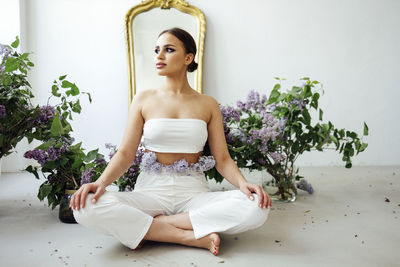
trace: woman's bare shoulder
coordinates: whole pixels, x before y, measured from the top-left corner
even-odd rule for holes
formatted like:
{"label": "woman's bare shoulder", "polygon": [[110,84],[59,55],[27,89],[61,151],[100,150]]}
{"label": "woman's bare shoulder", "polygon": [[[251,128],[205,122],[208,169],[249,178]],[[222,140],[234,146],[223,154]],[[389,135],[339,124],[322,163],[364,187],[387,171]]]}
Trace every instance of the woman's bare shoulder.
{"label": "woman's bare shoulder", "polygon": [[156,92],[156,89],[146,89],[148,90],[143,90],[136,93],[133,98],[134,102],[141,103],[142,103],[147,99],[148,99],[153,96]]}
{"label": "woman's bare shoulder", "polygon": [[218,105],[219,105],[217,100],[213,97],[208,95],[202,94],[200,96],[201,100],[203,103],[204,104],[205,104],[210,107],[218,107]]}

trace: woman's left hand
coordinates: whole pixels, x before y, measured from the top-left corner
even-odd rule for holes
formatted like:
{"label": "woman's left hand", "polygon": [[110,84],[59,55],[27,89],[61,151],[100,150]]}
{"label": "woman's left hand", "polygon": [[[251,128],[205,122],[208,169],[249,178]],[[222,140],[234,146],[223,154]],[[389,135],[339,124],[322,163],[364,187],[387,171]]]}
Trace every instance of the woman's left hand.
{"label": "woman's left hand", "polygon": [[242,192],[250,198],[248,199],[254,200],[254,198],[252,194],[254,191],[258,196],[258,203],[260,208],[267,208],[271,207],[272,203],[272,201],[268,193],[265,192],[263,188],[259,185],[253,184],[246,182],[241,184],[239,188],[241,192]]}

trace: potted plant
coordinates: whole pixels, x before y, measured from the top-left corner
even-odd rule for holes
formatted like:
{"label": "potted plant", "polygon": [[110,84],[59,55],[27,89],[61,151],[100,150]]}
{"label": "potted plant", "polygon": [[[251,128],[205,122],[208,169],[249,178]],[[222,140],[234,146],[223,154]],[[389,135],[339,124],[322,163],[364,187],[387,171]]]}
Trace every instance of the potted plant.
{"label": "potted plant", "polygon": [[[306,151],[317,150],[334,149],[343,155],[342,160],[346,163],[345,168],[352,168],[351,158],[366,149],[367,145],[355,132],[336,128],[331,122],[323,123],[323,111],[318,105],[318,101],[321,95],[318,90],[314,90],[316,85],[320,85],[319,81],[312,81],[308,78],[303,78],[302,86],[293,86],[291,90],[281,91],[281,79],[277,78],[279,82],[272,90],[269,98],[254,91],[250,91],[246,102],[238,101],[236,107],[226,106],[221,106],[226,140],[230,154],[240,168],[261,171],[265,170],[273,177],[272,181],[262,184],[268,190],[270,185],[274,186],[274,191],[269,192],[274,201],[294,201],[297,194],[297,189],[302,189],[312,194],[313,190],[312,186],[304,179],[297,183],[302,178],[298,173],[298,169],[294,165],[297,158]],[[215,168],[205,173],[207,177],[222,181],[222,177]],[[310,112],[312,108],[318,112],[318,122],[313,123]],[[364,136],[368,135],[368,126],[364,123]],[[206,154],[210,152],[206,150]]]}
{"label": "potted plant", "polygon": [[32,126],[28,119],[34,111],[30,100],[34,97],[31,91],[31,87],[27,79],[27,71],[35,65],[28,59],[29,53],[20,54],[15,50],[19,45],[18,36],[11,46],[0,44],[0,165],[2,156],[8,156],[16,146],[26,135],[32,131]]}
{"label": "potted plant", "polygon": [[33,128],[32,132],[26,135],[29,141],[34,139],[43,142],[33,150],[25,152],[24,157],[36,160],[40,165],[40,167],[31,165],[26,168],[27,171],[34,174],[37,179],[39,179],[39,170],[45,179],[39,189],[38,196],[40,200],[47,198],[48,204],[53,209],[60,204],[60,220],[67,222],[76,222],[73,218],[71,210],[65,208],[65,203],[68,202],[72,193],[79,188],[82,183],[88,182],[87,178],[90,173],[91,181],[95,181],[99,177],[106,165],[103,155],[99,154],[97,149],[91,151],[86,154],[80,143],[73,144],[74,140],[71,136],[72,128],[69,121],[72,120],[72,113],[81,113],[80,94],[87,94],[91,103],[91,97],[89,93],[81,92],[75,84],[68,81],[65,74],[53,82],[52,89],[52,95],[49,99],[48,103],[53,96],[61,100],[55,106],[49,105],[35,107],[30,118],[28,120]]}

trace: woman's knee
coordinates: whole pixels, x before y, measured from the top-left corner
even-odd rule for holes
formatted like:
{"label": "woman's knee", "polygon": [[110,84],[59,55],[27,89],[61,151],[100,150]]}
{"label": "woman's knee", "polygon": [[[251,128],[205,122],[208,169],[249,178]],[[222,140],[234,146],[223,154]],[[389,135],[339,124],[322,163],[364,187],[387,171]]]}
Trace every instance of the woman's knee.
{"label": "woman's knee", "polygon": [[243,218],[243,223],[250,226],[254,228],[258,227],[264,224],[268,217],[270,209],[268,208],[261,208],[259,207],[258,198],[257,194],[253,193],[254,199],[253,201],[249,200],[244,204],[246,212],[243,215],[242,220]]}
{"label": "woman's knee", "polygon": [[93,221],[98,221],[99,217],[103,214],[105,214],[104,209],[114,204],[118,203],[118,199],[112,194],[108,194],[107,190],[103,195],[102,194],[94,204],[92,201],[94,193],[89,193],[85,200],[85,204],[84,208],[80,208],[79,210],[73,210],[73,214],[76,221],[81,224],[89,224]]}

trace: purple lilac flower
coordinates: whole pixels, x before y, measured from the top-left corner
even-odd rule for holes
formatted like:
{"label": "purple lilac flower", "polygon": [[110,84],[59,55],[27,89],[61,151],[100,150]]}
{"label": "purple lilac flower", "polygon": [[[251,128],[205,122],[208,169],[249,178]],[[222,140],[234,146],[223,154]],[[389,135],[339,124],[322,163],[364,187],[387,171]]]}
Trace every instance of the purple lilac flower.
{"label": "purple lilac flower", "polygon": [[237,103],[236,104],[239,109],[243,111],[246,111],[246,104],[241,101],[237,101]]}
{"label": "purple lilac flower", "polygon": [[4,118],[6,115],[6,109],[4,105],[0,105],[0,118]]}
{"label": "purple lilac flower", "polygon": [[302,190],[306,191],[310,194],[313,194],[314,190],[311,184],[309,183],[304,179],[303,179],[298,183],[297,184],[297,188],[301,189]]}
{"label": "purple lilac flower", "polygon": [[179,173],[181,173],[185,172],[189,165],[187,161],[185,159],[181,159],[181,160],[174,162],[173,167],[174,165],[173,169]]}
{"label": "purple lilac flower", "polygon": [[293,99],[288,102],[288,107],[292,107],[292,105],[293,105],[302,112],[303,112],[304,108],[306,105],[306,104],[305,100],[299,99]]}
{"label": "purple lilac flower", "polygon": [[24,157],[28,159],[33,159],[38,161],[41,166],[42,166],[48,161],[48,157],[45,151],[44,151],[40,149],[33,149],[35,150],[31,150],[24,153]]}
{"label": "purple lilac flower", "polygon": [[50,174],[47,178],[50,184],[53,184],[51,183],[55,182],[56,178],[56,175],[54,174]]}
{"label": "purple lilac flower", "polygon": [[276,122],[276,118],[266,110],[262,110],[261,112],[260,110],[260,115],[261,115],[263,119],[262,120],[263,124],[267,124],[270,125],[275,123]]}
{"label": "purple lilac flower", "polygon": [[232,107],[228,106],[229,107],[220,106],[220,109],[223,117],[223,121],[226,123],[229,123],[232,119],[237,122],[240,121],[240,112]]}
{"label": "purple lilac flower", "polygon": [[[200,157],[199,158],[198,163],[193,164],[193,166],[194,170],[202,172],[212,169],[215,165],[215,160],[213,156],[202,156]],[[199,165],[194,165],[197,164]]]}
{"label": "purple lilac flower", "polygon": [[109,154],[109,159],[110,159],[115,155],[116,151],[116,146],[110,143],[106,143],[105,146],[106,148],[111,150]]}
{"label": "purple lilac flower", "polygon": [[129,192],[133,190],[133,188],[129,185],[126,186],[124,191],[127,192]]}
{"label": "purple lilac flower", "polygon": [[246,135],[241,128],[233,128],[231,131],[232,136],[237,138],[238,139],[242,142],[246,142]]}
{"label": "purple lilac flower", "polygon": [[226,134],[225,139],[226,137],[226,142],[230,144],[234,143],[235,140],[232,134],[232,132],[231,134],[230,132]]}
{"label": "purple lilac flower", "polygon": [[267,96],[266,95],[262,95],[260,100],[260,94],[257,92],[253,90],[251,90],[248,95],[247,98],[244,109],[242,110],[246,111],[253,110],[257,112],[259,112],[264,109],[264,103],[266,102],[267,98]]}
{"label": "purple lilac flower", "polygon": [[266,162],[264,158],[258,158],[258,160],[257,160],[260,165],[265,166],[266,164]]}
{"label": "purple lilac flower", "polygon": [[100,158],[95,159],[95,161],[94,161],[96,164],[105,165],[107,164],[106,160],[102,157],[98,157]]}
{"label": "purple lilac flower", "polygon": [[266,111],[270,112],[274,112],[277,106],[275,103],[274,103],[267,105],[265,109]]}
{"label": "purple lilac flower", "polygon": [[140,165],[140,164],[142,160],[143,154],[145,153],[144,150],[140,149],[137,150],[137,151],[133,165],[137,165],[136,166]]}
{"label": "purple lilac flower", "polygon": [[273,152],[269,153],[270,156],[273,160],[275,164],[280,163],[284,158],[285,157],[281,154],[277,152]]}
{"label": "purple lilac flower", "polygon": [[279,120],[278,123],[278,128],[280,133],[282,133],[284,130],[286,126],[287,119],[285,118],[283,118]]}
{"label": "purple lilac flower", "polygon": [[153,152],[147,152],[146,154],[145,152],[142,158],[141,170],[145,171],[149,171],[160,172],[162,168],[162,164],[156,161],[156,154]]}
{"label": "purple lilac flower", "polygon": [[62,156],[61,155],[68,151],[68,146],[67,144],[63,144],[60,148],[56,148],[53,146],[49,147],[46,151],[40,149],[36,149],[25,152],[24,155],[25,158],[37,160],[41,166],[43,166],[49,161],[53,161],[58,159]]}
{"label": "purple lilac flower", "polygon": [[82,172],[81,179],[81,184],[83,184],[90,183],[92,178],[94,174],[93,172],[93,168],[91,167],[87,169]]}
{"label": "purple lilac flower", "polygon": [[12,53],[12,49],[8,46],[6,45],[0,44],[0,73],[4,71],[5,67],[5,63],[6,61]]}
{"label": "purple lilac flower", "polygon": [[50,119],[55,115],[57,111],[56,111],[55,107],[48,105],[44,106],[41,106],[39,109],[39,114],[35,121],[36,125],[47,124]]}

